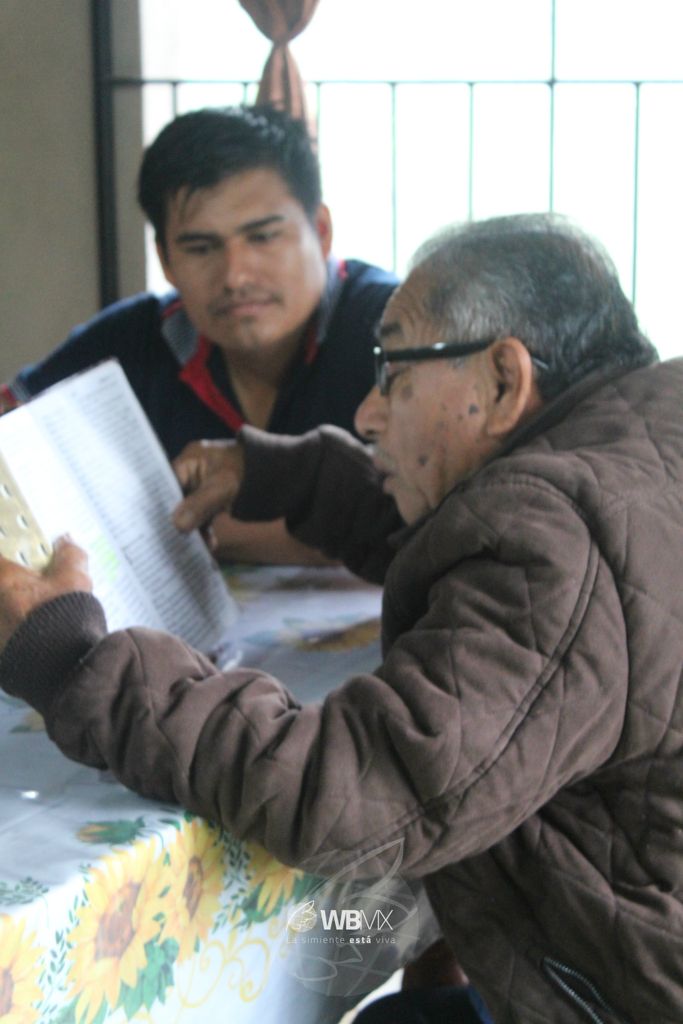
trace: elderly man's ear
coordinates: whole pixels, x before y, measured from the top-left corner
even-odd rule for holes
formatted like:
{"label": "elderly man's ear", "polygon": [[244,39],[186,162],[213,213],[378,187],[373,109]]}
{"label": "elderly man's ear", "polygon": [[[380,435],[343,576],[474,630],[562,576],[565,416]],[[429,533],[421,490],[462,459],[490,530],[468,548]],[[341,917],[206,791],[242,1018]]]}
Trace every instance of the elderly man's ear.
{"label": "elderly man's ear", "polygon": [[488,380],[488,407],[487,430],[489,436],[501,440],[540,408],[542,402],[535,380],[534,366],[527,348],[518,338],[510,336],[496,341],[482,354],[485,360]]}

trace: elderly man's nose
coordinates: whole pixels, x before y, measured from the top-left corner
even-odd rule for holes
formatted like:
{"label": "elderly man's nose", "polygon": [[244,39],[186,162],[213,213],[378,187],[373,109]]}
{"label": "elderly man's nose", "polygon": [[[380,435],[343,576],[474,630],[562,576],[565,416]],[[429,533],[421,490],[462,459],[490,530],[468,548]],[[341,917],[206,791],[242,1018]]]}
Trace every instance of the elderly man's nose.
{"label": "elderly man's nose", "polygon": [[356,411],[354,423],[358,434],[368,440],[372,440],[378,437],[384,430],[386,423],[387,399],[380,394],[379,388],[375,385],[366,396]]}

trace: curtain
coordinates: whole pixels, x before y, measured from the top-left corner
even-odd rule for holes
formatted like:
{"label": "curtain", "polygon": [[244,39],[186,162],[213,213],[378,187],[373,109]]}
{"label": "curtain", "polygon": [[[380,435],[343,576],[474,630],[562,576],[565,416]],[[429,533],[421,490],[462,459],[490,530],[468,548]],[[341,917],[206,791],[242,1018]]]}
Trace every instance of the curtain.
{"label": "curtain", "polygon": [[272,50],[264,68],[256,102],[271,105],[303,120],[307,120],[304,87],[296,64],[287,44],[300,33],[310,22],[319,0],[239,0],[241,6],[245,9],[261,32],[274,43]]}

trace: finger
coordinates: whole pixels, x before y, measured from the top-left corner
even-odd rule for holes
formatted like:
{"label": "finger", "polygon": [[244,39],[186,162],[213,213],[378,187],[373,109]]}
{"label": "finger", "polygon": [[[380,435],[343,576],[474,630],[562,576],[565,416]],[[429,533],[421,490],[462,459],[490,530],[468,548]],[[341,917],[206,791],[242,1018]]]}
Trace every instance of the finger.
{"label": "finger", "polygon": [[196,489],[204,478],[224,466],[226,458],[230,466],[230,452],[235,448],[235,442],[231,440],[201,440],[189,443],[183,450],[172,462],[172,467],[182,486],[189,489]]}
{"label": "finger", "polygon": [[234,480],[225,476],[214,476],[200,485],[198,489],[183,500],[176,508],[173,515],[174,525],[182,532],[190,532],[194,529],[205,525],[218,513],[222,511],[229,511],[230,506],[236,490],[236,485]]}
{"label": "finger", "polygon": [[172,468],[183,489],[190,487],[196,487],[199,482],[204,458],[204,448],[201,441],[194,441],[187,444],[182,450],[171,462]]}
{"label": "finger", "polygon": [[198,458],[190,457],[179,457],[172,465],[177,478],[183,491],[186,492],[194,490],[199,486],[202,476],[202,469],[201,462]]}
{"label": "finger", "polygon": [[13,559],[0,555],[0,588],[13,587],[17,581],[21,581],[30,578],[36,578],[40,575],[31,568],[20,564]]}
{"label": "finger", "polygon": [[56,540],[53,549],[53,556],[43,575],[57,585],[60,589],[67,588],[92,591],[92,581],[89,574],[88,554],[68,537],[64,536]]}
{"label": "finger", "polygon": [[215,553],[218,546],[216,534],[210,522],[202,531],[205,542],[210,552]]}

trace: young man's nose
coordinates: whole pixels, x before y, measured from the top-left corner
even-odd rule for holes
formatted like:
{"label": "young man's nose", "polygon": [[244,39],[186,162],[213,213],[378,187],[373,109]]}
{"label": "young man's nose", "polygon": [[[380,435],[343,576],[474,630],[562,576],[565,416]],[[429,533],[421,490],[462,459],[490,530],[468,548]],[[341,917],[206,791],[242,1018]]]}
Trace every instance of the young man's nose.
{"label": "young man's nose", "polygon": [[223,286],[230,291],[238,290],[253,282],[253,261],[247,247],[239,242],[226,243],[223,255],[222,270]]}

